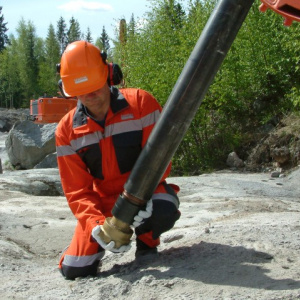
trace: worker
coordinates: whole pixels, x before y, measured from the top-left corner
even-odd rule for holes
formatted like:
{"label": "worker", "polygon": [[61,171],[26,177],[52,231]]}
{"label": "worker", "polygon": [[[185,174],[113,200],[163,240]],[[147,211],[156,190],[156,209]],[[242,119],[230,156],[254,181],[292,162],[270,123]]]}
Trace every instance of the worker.
{"label": "worker", "polygon": [[[106,250],[113,252],[125,252],[130,249],[131,244],[116,248],[112,242],[108,244],[101,240],[99,233],[106,218],[112,216],[111,211],[119,195],[123,192],[125,183],[161,112],[161,107],[154,97],[143,89],[127,88],[118,89],[111,80],[113,71],[99,48],[85,41],[77,41],[68,45],[61,58],[60,67],[60,73],[63,93],[69,97],[77,97],[78,105],[61,119],[56,129],[56,144],[59,170],[62,186],[70,208],[77,220],[77,224],[70,245],[63,251],[59,263],[59,269],[65,278],[73,280],[77,277],[96,276],[98,271],[98,265]],[[160,243],[160,235],[172,228],[180,216],[179,207],[179,200],[177,196],[178,186],[165,183],[171,168],[170,163],[146,208],[141,209],[134,219],[132,226],[135,230],[136,242],[135,257],[157,253],[157,247]]]}

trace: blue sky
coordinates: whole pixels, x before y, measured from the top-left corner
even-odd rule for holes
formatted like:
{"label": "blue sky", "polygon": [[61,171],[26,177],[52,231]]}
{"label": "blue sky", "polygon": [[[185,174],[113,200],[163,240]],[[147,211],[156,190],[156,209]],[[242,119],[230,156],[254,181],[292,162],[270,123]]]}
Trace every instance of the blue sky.
{"label": "blue sky", "polygon": [[32,21],[36,28],[36,32],[39,37],[46,38],[50,23],[56,28],[57,22],[62,15],[68,26],[69,21],[72,16],[78,21],[81,27],[81,31],[85,33],[88,27],[90,28],[93,38],[100,37],[104,25],[110,38],[115,38],[115,34],[114,29],[120,19],[124,18],[129,21],[133,13],[136,20],[142,18],[145,12],[149,11],[150,4],[149,0],[74,0],[14,0],[0,0],[0,6],[2,6],[2,12],[5,22],[7,22],[8,34],[12,33],[16,36],[16,29],[20,20],[23,17],[25,21]]}

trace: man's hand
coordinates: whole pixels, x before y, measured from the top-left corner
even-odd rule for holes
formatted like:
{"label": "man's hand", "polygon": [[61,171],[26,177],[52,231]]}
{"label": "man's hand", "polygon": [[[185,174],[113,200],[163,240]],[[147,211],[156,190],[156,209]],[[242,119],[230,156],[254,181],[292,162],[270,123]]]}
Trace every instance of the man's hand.
{"label": "man's hand", "polygon": [[110,251],[114,253],[118,253],[127,252],[131,247],[131,243],[127,245],[123,245],[119,248],[115,248],[115,242],[113,241],[109,242],[108,244],[103,241],[100,236],[100,232],[102,231],[102,225],[98,225],[94,227],[92,231],[92,236],[103,249],[106,250]]}
{"label": "man's hand", "polygon": [[145,210],[140,210],[138,214],[134,217],[134,222],[132,224],[133,227],[135,228],[139,226],[145,222],[145,220],[151,217],[153,209],[153,203],[151,198],[147,203],[146,208]]}

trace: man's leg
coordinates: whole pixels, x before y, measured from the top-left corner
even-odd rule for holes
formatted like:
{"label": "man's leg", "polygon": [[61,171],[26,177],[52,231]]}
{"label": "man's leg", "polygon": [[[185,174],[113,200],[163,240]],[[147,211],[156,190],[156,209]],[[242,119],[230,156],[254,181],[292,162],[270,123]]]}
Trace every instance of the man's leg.
{"label": "man's leg", "polygon": [[176,193],[180,190],[176,185],[170,185],[164,182],[159,185],[156,190],[152,197],[153,205],[153,209],[151,217],[138,227],[135,230],[137,238],[137,247],[136,256],[144,255],[149,253],[153,253],[157,252],[156,247],[161,243],[159,238],[162,233],[172,229],[176,221],[180,218],[179,205],[179,200]]}
{"label": "man's leg", "polygon": [[63,276],[67,279],[74,279],[77,277],[96,276],[99,262],[104,255],[104,250],[100,247],[98,243],[93,241],[90,236],[86,234],[83,230],[79,222],[78,221],[73,238],[69,246],[63,253],[60,259],[59,265],[59,269]]}

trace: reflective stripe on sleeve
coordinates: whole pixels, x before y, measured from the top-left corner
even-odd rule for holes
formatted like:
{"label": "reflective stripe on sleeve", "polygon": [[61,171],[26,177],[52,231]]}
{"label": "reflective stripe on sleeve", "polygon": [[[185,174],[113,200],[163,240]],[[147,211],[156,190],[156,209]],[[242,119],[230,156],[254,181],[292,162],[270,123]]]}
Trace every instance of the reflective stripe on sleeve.
{"label": "reflective stripe on sleeve", "polygon": [[113,124],[109,125],[105,127],[105,137],[108,137],[126,132],[134,131],[138,131],[142,130],[142,127],[141,120],[129,120],[131,121],[126,121]]}
{"label": "reflective stripe on sleeve", "polygon": [[90,134],[88,134],[78,138],[78,139],[73,140],[70,142],[73,149],[76,151],[85,147],[89,145],[95,144],[99,143],[99,142],[103,137],[102,133],[99,131],[97,131]]}
{"label": "reflective stripe on sleeve", "polygon": [[160,111],[158,110],[155,111],[147,115],[141,119],[142,121],[143,128],[144,128],[148,126],[155,124],[158,120],[160,115]]}
{"label": "reflective stripe on sleeve", "polygon": [[148,126],[152,125],[156,123],[160,115],[160,114],[159,110],[157,110],[153,112],[140,119],[134,120],[129,120],[109,125],[105,127],[105,137],[109,137],[115,135],[127,132],[136,131],[140,131],[144,128]]}
{"label": "reflective stripe on sleeve", "polygon": [[102,133],[99,131],[92,133],[71,141],[70,143],[71,145],[56,146],[57,153],[57,157],[59,157],[71,155],[76,154],[76,151],[89,145],[93,144],[97,144],[103,137]]}
{"label": "reflective stripe on sleeve", "polygon": [[68,145],[66,146],[57,146],[56,149],[57,153],[57,157],[59,157],[71,155],[76,154],[76,153],[72,148],[72,147]]}

